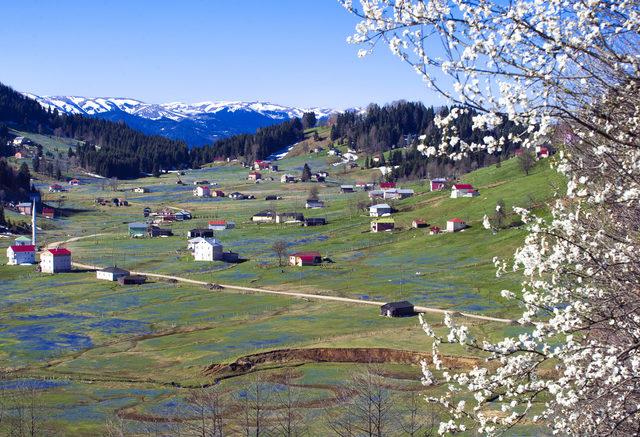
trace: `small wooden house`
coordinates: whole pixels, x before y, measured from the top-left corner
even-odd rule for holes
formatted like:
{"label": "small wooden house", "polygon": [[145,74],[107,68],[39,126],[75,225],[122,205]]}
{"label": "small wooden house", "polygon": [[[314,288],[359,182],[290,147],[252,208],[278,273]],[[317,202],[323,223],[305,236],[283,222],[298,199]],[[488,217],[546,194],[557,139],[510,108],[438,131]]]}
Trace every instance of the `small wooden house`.
{"label": "small wooden house", "polygon": [[142,237],[146,236],[148,227],[149,227],[146,223],[136,222],[132,223],[131,222],[128,226],[129,232],[129,236],[134,238],[138,237]]}
{"label": "small wooden house", "polygon": [[262,179],[262,175],[261,173],[256,171],[253,171],[248,174],[248,180],[253,181],[257,181]]}
{"label": "small wooden house", "polygon": [[316,199],[307,199],[305,204],[305,208],[308,209],[315,209],[324,208],[325,206],[324,201]]}
{"label": "small wooden house", "polygon": [[45,218],[49,219],[53,219],[55,216],[55,211],[53,208],[47,207],[43,207],[42,210],[42,214]]}
{"label": "small wooden house", "polygon": [[302,213],[290,212],[285,212],[283,213],[277,213],[275,217],[276,223],[302,223],[304,219],[304,215]]}
{"label": "small wooden house", "polygon": [[377,205],[370,206],[369,209],[369,213],[370,217],[380,217],[387,216],[391,215],[392,211],[391,207],[387,204],[375,204]]}
{"label": "small wooden house", "polygon": [[371,222],[371,232],[375,233],[385,231],[392,231],[395,227],[395,222],[393,218],[387,217],[383,217],[385,218],[380,218]]}
{"label": "small wooden house", "polygon": [[326,225],[326,218],[305,218],[304,221],[304,226],[315,226]]}
{"label": "small wooden house", "polygon": [[96,271],[96,278],[99,280],[113,281],[117,281],[121,277],[130,275],[129,271],[113,266],[115,267],[109,267]]}
{"label": "small wooden house", "polygon": [[28,202],[22,202],[17,204],[17,208],[19,213],[23,215],[31,215],[32,213],[32,203]]}
{"label": "small wooden house", "polygon": [[353,185],[341,185],[340,188],[341,192],[344,193],[353,193],[355,190]]}
{"label": "small wooden house", "polygon": [[123,285],[141,285],[145,283],[147,278],[146,276],[140,275],[129,275],[125,276],[122,276],[117,279],[118,284]]}
{"label": "small wooden house", "polygon": [[420,228],[424,228],[428,226],[428,224],[426,221],[419,219],[414,219],[412,222],[412,227],[417,229]]}
{"label": "small wooden house", "polygon": [[415,315],[414,305],[407,301],[401,301],[397,302],[390,302],[385,304],[380,307],[380,315],[387,317],[409,317]]}
{"label": "small wooden house", "polygon": [[166,237],[173,236],[173,233],[171,229],[167,228],[161,228],[157,226],[152,226],[148,228],[148,235],[151,237]]}
{"label": "small wooden house", "polygon": [[196,229],[191,229],[188,233],[188,237],[191,238],[201,237],[204,238],[210,238],[214,236],[214,232],[212,229],[208,228],[194,228]]}

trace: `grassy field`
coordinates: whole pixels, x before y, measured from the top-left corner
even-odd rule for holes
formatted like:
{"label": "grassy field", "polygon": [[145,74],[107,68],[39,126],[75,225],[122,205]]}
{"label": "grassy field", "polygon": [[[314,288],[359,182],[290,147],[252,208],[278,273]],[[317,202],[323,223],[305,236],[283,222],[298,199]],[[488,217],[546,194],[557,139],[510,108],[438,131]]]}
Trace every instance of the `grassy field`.
{"label": "grassy field", "polygon": [[[513,205],[532,206],[540,212],[563,182],[544,160],[527,177],[522,174],[515,159],[468,174],[463,179],[480,189],[480,197],[450,200],[447,192],[430,192],[424,181],[401,184],[416,191],[416,196],[394,203],[397,230],[390,233],[370,234],[368,214],[355,208],[363,193],[339,194],[339,183],[371,178],[380,172],[372,170],[336,175],[337,168],[330,165],[326,153],[301,154],[279,161],[281,173],[263,172],[268,179],[259,185],[245,180],[248,170],[233,164],[218,164],[185,173],[179,186],[175,174],[119,182],[119,192],[112,192],[98,179],[83,177],[83,184],[65,193],[47,195],[48,202],[63,196],[64,215],[43,225],[39,243],[46,244],[74,237],[88,237],[68,244],[76,262],[106,266],[115,264],[133,270],[169,274],[210,282],[385,301],[405,299],[420,305],[506,317],[517,316],[518,308],[500,298],[500,289],[518,287],[517,275],[496,279],[492,257],[510,258],[527,231],[517,225],[495,233],[481,228],[483,214],[492,214],[498,201],[503,201],[509,210]],[[183,399],[188,389],[212,382],[203,369],[212,364],[225,364],[254,353],[279,349],[316,348],[382,348],[428,351],[431,346],[414,319],[390,319],[379,317],[375,306],[316,301],[263,294],[216,291],[197,286],[153,281],[142,286],[120,287],[109,282],[97,281],[93,272],[74,272],[45,277],[30,266],[0,266],[0,368],[11,370],[9,382],[19,379],[36,384],[46,405],[54,411],[55,425],[82,435],[94,435],[116,411],[159,416]],[[202,227],[213,217],[235,221],[236,228],[217,233],[216,238],[248,261],[237,264],[194,262],[186,247],[188,229]],[[296,366],[296,383],[309,399],[332,399],[333,388],[355,371],[355,364],[313,363]],[[127,236],[127,223],[141,220],[144,206],[187,208],[195,219],[171,225],[175,237],[132,239]],[[303,210],[312,183],[279,184],[282,171],[299,174],[305,162],[315,171],[326,170],[331,174],[327,183],[317,185],[328,207],[320,210]],[[316,250],[333,261],[318,267],[280,267],[271,247],[278,239],[286,242],[290,250]],[[251,223],[251,215],[266,208],[328,218],[329,225],[316,227]],[[256,200],[198,199],[192,196],[193,181],[204,179],[215,182],[227,193],[238,191],[256,196]],[[402,393],[406,384],[419,387],[417,366],[388,364],[389,386]],[[411,229],[411,220],[419,218],[444,228],[448,218],[463,218],[471,227],[462,232],[429,236],[427,229]],[[491,338],[516,333],[523,328],[473,321],[472,332]],[[97,207],[95,197],[127,197],[130,207]],[[305,410],[309,418],[317,416],[331,404],[319,402]],[[237,386],[249,377],[240,375],[220,383]],[[259,368],[261,374],[282,372],[281,366]],[[147,186],[149,193],[137,194],[127,190],[136,186]],[[469,351],[451,348],[445,352],[464,357]],[[269,193],[285,197],[281,201],[264,201]],[[3,249],[11,242],[4,238],[0,243]],[[437,324],[440,317],[428,317]]]}

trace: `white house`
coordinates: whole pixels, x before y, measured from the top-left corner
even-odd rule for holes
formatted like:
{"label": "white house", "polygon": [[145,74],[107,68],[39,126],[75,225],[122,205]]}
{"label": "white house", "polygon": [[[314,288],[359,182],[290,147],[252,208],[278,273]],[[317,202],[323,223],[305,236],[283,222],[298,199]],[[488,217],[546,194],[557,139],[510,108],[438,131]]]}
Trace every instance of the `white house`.
{"label": "white house", "polygon": [[132,190],[136,193],[146,193],[148,190],[144,187],[136,187]]}
{"label": "white house", "polygon": [[221,243],[217,240],[213,238],[205,238],[204,241],[200,241],[195,245],[194,252],[194,261],[206,261],[223,260],[223,247]]}
{"label": "white house", "polygon": [[195,250],[196,245],[200,243],[205,241],[205,238],[201,237],[196,237],[188,240],[188,244],[187,249],[192,251]]}
{"label": "white house", "polygon": [[117,281],[121,277],[129,276],[130,272],[126,270],[113,266],[115,267],[109,267],[99,270],[97,270],[96,274],[96,278],[99,280],[113,281],[111,282]]}
{"label": "white house", "polygon": [[281,183],[290,183],[295,182],[296,178],[294,175],[288,174],[283,174],[280,179]]}
{"label": "white house", "polygon": [[447,221],[447,231],[450,232],[456,232],[466,228],[467,227],[466,223],[462,220],[458,218],[454,218],[452,219]]}
{"label": "white house", "polygon": [[307,199],[305,204],[305,208],[308,209],[315,209],[324,208],[324,201],[315,199]]}
{"label": "white house", "polygon": [[196,187],[194,190],[194,196],[201,197],[210,197],[211,193],[210,192],[210,188],[207,186],[201,186],[203,185]]}
{"label": "white house", "polygon": [[8,260],[7,265],[35,264],[35,245],[14,245],[8,247],[6,252]]}
{"label": "white house", "polygon": [[275,219],[275,213],[272,211],[262,211],[252,216],[252,221],[255,222],[273,222]]}
{"label": "white house", "polygon": [[452,187],[451,198],[474,197],[479,195],[479,192],[470,184],[454,184]]}
{"label": "white house", "polygon": [[370,217],[380,217],[387,216],[391,215],[392,210],[390,206],[387,204],[379,204],[371,206],[370,205],[369,211]]}
{"label": "white house", "polygon": [[62,248],[56,249],[48,249],[40,255],[40,268],[43,273],[51,273],[66,272],[71,270],[71,253],[68,249]]}

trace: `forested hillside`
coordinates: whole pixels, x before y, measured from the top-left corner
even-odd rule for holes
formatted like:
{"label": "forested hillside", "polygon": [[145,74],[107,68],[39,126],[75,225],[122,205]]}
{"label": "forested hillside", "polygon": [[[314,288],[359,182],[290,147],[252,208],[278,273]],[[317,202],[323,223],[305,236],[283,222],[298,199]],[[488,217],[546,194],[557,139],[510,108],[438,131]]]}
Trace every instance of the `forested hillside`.
{"label": "forested hillside", "polygon": [[124,124],[74,115],[59,114],[57,110],[51,111],[45,110],[35,101],[26,97],[7,86],[0,84],[0,120],[13,127],[40,133],[50,133],[83,141],[85,145],[79,148],[78,153],[81,165],[88,170],[109,177],[118,177],[122,178],[135,177],[141,172],[151,173],[156,169],[185,167],[189,165],[189,156],[187,147],[184,143],[159,136],[148,136],[128,127]]}
{"label": "forested hillside", "polygon": [[[331,129],[331,139],[338,142],[345,143],[368,156],[380,155],[381,160],[375,162],[371,159],[366,160],[366,167],[389,165],[395,167],[389,179],[433,177],[463,173],[492,164],[513,155],[515,147],[508,141],[500,152],[488,154],[485,150],[475,153],[471,153],[463,159],[455,161],[447,158],[428,158],[414,147],[401,148],[405,146],[415,146],[420,142],[429,145],[437,146],[441,141],[441,131],[435,124],[436,110],[432,107],[426,107],[420,102],[400,102],[384,106],[370,105],[365,113],[347,112],[337,115]],[[509,121],[491,130],[472,130],[473,118],[477,113],[471,110],[456,118],[454,125],[461,141],[468,143],[481,143],[484,136],[500,137],[520,133]],[[446,116],[451,108],[439,108],[439,115]],[[390,151],[389,158],[385,161],[384,152]],[[418,135],[426,135],[423,141],[418,140]],[[456,152],[458,146],[453,146],[451,151]]]}

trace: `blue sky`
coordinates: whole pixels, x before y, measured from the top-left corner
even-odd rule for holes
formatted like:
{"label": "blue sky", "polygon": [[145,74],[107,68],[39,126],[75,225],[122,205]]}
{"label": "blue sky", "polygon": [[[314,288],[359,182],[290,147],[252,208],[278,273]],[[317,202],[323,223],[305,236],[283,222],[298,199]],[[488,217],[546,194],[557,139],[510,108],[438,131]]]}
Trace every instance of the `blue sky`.
{"label": "blue sky", "polygon": [[0,81],[17,89],[43,95],[66,95],[130,97],[149,102],[224,100],[259,100],[295,106],[327,106],[339,108],[364,105],[370,102],[385,103],[400,99],[421,100],[428,104],[442,103],[411,69],[393,56],[383,46],[369,58],[357,59],[358,47],[346,44],[346,37],[352,33],[356,20],[333,0],[111,0],[72,1],[68,0],[0,0],[3,22],[0,28],[0,46],[3,56]]}

